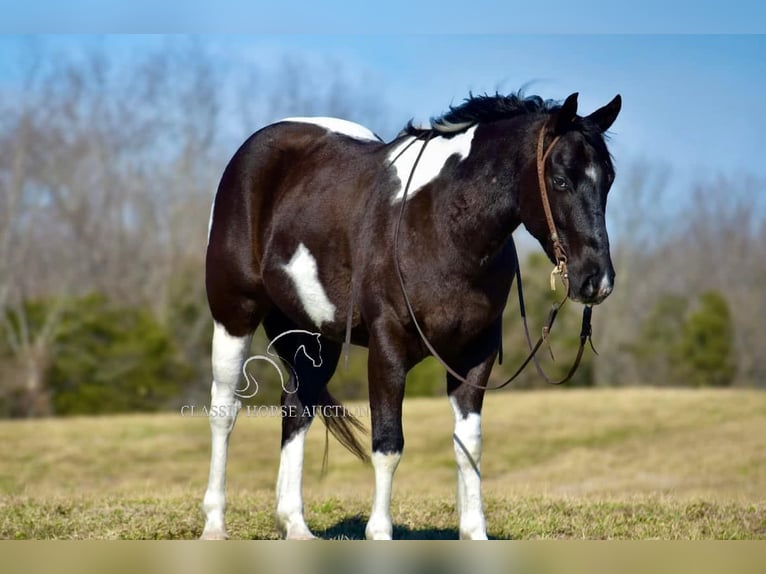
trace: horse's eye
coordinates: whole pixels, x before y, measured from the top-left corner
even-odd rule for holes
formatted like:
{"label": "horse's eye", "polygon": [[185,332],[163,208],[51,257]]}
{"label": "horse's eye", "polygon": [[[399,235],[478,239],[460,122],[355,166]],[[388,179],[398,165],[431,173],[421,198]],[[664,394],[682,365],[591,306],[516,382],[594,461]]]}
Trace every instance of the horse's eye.
{"label": "horse's eye", "polygon": [[567,188],[567,183],[566,179],[560,176],[553,176],[552,181],[554,186],[558,189],[559,189],[563,190]]}

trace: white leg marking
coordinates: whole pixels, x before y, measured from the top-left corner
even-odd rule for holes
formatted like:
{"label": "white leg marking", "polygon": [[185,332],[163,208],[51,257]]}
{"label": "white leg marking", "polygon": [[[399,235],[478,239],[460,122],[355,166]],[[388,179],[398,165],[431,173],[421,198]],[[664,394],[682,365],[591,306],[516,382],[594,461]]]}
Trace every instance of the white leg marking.
{"label": "white leg marking", "polygon": [[277,483],[276,515],[278,527],[283,536],[287,539],[310,539],[314,537],[305,522],[303,511],[302,490],[302,473],[305,437],[309,427],[307,426],[295,434],[282,448]]}
{"label": "white leg marking", "polygon": [[279,121],[286,122],[308,123],[322,127],[330,131],[348,136],[360,140],[381,142],[380,138],[369,129],[359,124],[347,120],[330,117],[290,117]]}
{"label": "white leg marking", "polygon": [[393,476],[401,458],[401,453],[385,453],[376,452],[371,455],[375,474],[375,488],[374,499],[370,518],[366,526],[365,534],[368,540],[391,540],[393,530],[390,512],[391,493]]}
{"label": "white leg marking", "polygon": [[203,511],[205,515],[205,524],[202,539],[221,539],[227,537],[224,520],[225,504],[225,477],[227,457],[228,440],[241,405],[240,401],[234,398],[243,362],[250,346],[251,336],[235,337],[229,334],[222,325],[215,322],[212,349],[213,382],[211,392],[211,407],[209,413],[209,421],[211,429],[211,458],[209,479],[203,502]]}
{"label": "white leg marking", "polygon": [[319,280],[316,260],[302,242],[288,263],[282,267],[294,283],[298,296],[305,311],[317,327],[321,327],[322,323],[333,321],[335,314],[336,308],[328,298]]}
{"label": "white leg marking", "polygon": [[455,420],[454,433],[459,439],[470,455],[471,460],[457,442],[453,440],[458,472],[457,505],[459,517],[459,530],[461,539],[487,539],[485,518],[483,512],[481,493],[481,479],[473,464],[480,469],[481,449],[482,440],[481,433],[481,416],[477,413],[470,413],[464,418],[456,402],[451,396],[450,403],[453,409]]}
{"label": "white leg marking", "polygon": [[[465,131],[450,138],[439,136],[435,137],[429,141],[415,169],[410,187],[408,191],[408,199],[413,197],[421,188],[438,176],[447,160],[457,153],[461,161],[469,155],[475,131],[477,126],[473,126]],[[404,188],[412,170],[423,143],[419,142],[411,145],[412,137],[407,137],[388,154],[388,161],[396,160],[393,164],[399,182],[391,203],[396,203],[402,199],[404,194]],[[397,158],[399,154],[409,144],[409,147]]]}

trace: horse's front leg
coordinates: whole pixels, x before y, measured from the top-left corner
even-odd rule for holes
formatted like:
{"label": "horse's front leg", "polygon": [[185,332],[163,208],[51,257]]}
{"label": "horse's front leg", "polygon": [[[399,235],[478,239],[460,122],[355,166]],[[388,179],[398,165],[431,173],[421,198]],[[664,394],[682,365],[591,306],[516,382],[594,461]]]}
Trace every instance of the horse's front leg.
{"label": "horse's front leg", "polygon": [[[459,531],[461,539],[487,539],[485,519],[482,506],[480,464],[482,450],[481,413],[484,390],[458,381],[448,373],[447,379],[449,399],[454,413],[454,429],[453,442],[457,466],[457,509],[459,517]],[[457,366],[459,372],[467,372],[466,380],[480,387],[486,386],[496,354],[491,341],[470,353]]]}
{"label": "horse's front leg", "polygon": [[370,540],[391,540],[393,529],[390,512],[391,495],[393,476],[400,460],[404,444],[402,425],[402,406],[407,368],[404,347],[404,337],[397,325],[387,328],[379,322],[372,331],[369,344],[368,373],[369,394],[372,428],[372,460],[375,476],[375,491],[371,514],[365,530],[366,538]]}

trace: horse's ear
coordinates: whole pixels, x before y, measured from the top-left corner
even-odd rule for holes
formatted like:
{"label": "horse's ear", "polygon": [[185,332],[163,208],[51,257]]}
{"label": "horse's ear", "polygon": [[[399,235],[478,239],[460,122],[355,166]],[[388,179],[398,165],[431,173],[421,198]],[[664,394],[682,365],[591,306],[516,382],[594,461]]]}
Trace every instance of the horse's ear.
{"label": "horse's ear", "polygon": [[555,133],[561,134],[569,129],[577,115],[578,97],[578,92],[575,92],[567,97],[560,109],[556,118]]}
{"label": "horse's ear", "polygon": [[602,133],[609,129],[618,115],[621,109],[621,97],[618,93],[611,102],[595,111],[586,118],[598,127]]}

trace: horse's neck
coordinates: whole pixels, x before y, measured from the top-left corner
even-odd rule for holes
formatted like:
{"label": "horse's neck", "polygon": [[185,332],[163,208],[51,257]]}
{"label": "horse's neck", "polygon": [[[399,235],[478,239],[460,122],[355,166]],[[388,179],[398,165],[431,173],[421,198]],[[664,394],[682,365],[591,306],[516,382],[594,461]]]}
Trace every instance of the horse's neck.
{"label": "horse's neck", "polygon": [[[454,184],[444,189],[444,213],[437,219],[435,224],[442,226],[442,232],[451,238],[453,243],[459,250],[467,266],[477,266],[476,272],[481,272],[487,262],[497,254],[520,223],[519,204],[520,185],[521,177],[512,177],[513,187],[503,186],[501,174],[496,175],[490,170],[477,169],[476,173],[490,173],[469,186]],[[520,155],[508,158],[508,165],[520,170],[529,162]]]}

